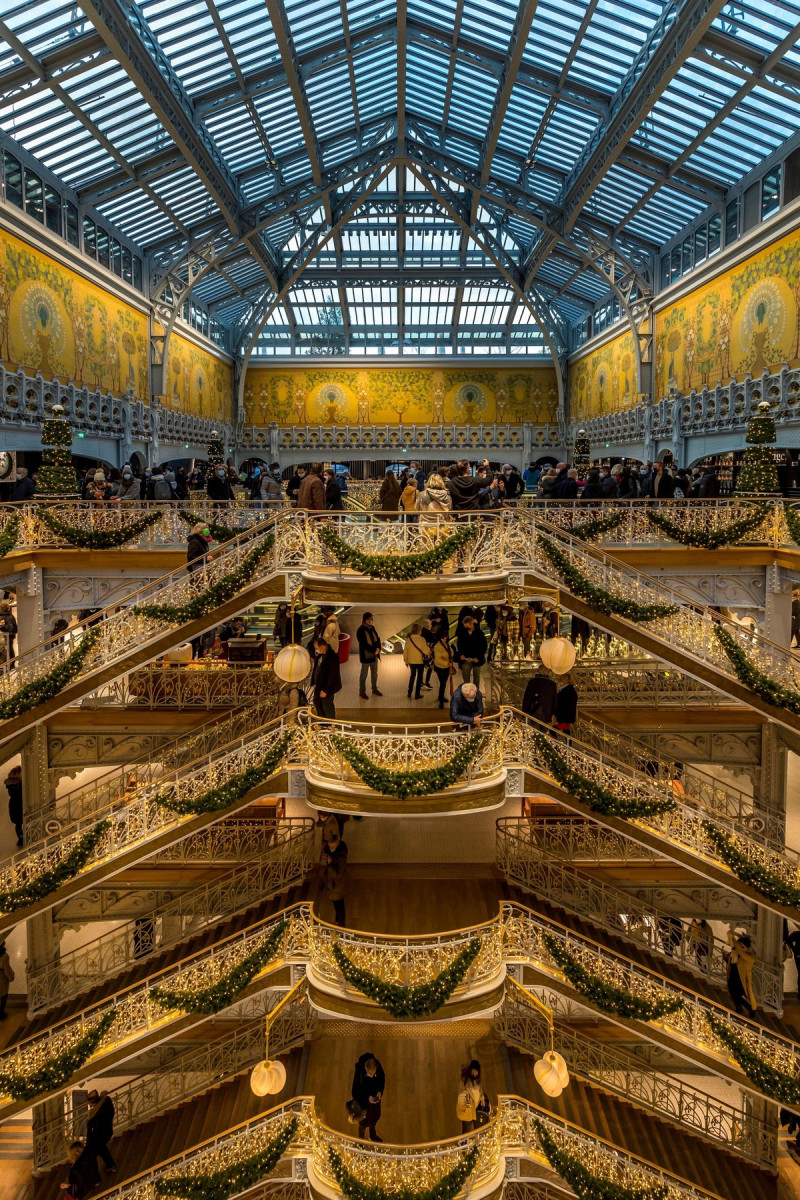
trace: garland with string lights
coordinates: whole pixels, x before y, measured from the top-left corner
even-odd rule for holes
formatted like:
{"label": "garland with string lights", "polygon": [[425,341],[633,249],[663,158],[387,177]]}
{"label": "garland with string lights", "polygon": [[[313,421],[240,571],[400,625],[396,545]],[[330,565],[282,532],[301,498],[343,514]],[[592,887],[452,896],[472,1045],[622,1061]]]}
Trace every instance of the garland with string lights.
{"label": "garland with string lights", "polygon": [[583,967],[577,959],[552,935],[545,933],[543,939],[546,948],[573,987],[592,1004],[600,1010],[619,1017],[644,1021],[656,1020],[665,1015],[679,1011],[684,1007],[684,999],[679,997],[650,1001],[635,996],[626,990],[606,982]]}
{"label": "garland with string lights", "polygon": [[0,560],[15,548],[19,534],[20,520],[19,516],[12,516],[6,523],[0,533]]}
{"label": "garland with string lights", "polygon": [[162,1007],[171,1010],[178,1009],[188,1013],[213,1015],[230,1006],[252,980],[275,956],[289,923],[284,919],[279,922],[262,945],[243,959],[240,963],[215,983],[204,988],[193,990],[164,988],[157,986],[150,989],[149,996]]}
{"label": "garland with string lights", "polygon": [[22,714],[56,696],[79,674],[100,633],[99,628],[92,628],[85,633],[79,645],[56,667],[49,672],[21,688],[10,697],[0,703],[0,719],[6,719]]}
{"label": "garland with string lights", "polygon": [[800,545],[800,511],[792,504],[785,502],[783,506],[784,515],[787,527],[790,537],[795,544]]}
{"label": "garland with string lights", "polygon": [[474,1145],[463,1157],[456,1167],[445,1175],[432,1187],[424,1190],[416,1190],[405,1187],[389,1191],[377,1185],[369,1185],[360,1181],[346,1168],[342,1155],[332,1146],[328,1146],[328,1156],[337,1185],[347,1200],[453,1200],[462,1190],[464,1185],[476,1166],[480,1153],[480,1146]]}
{"label": "garland with string lights", "polygon": [[594,811],[607,816],[614,816],[629,820],[657,815],[673,810],[676,806],[676,800],[670,796],[642,799],[622,799],[573,769],[556,749],[551,739],[547,735],[535,731],[534,738],[536,749],[554,778],[569,794],[586,804]]}
{"label": "garland with string lights", "polygon": [[748,687],[766,702],[776,707],[795,713],[800,713],[800,693],[773,680],[754,666],[729,630],[716,623],[712,626],[714,635],[728,658],[739,681]]}
{"label": "garland with string lights", "polygon": [[470,736],[456,753],[445,763],[437,767],[410,771],[393,771],[376,764],[352,744],[347,737],[333,732],[331,739],[334,746],[366,786],[381,794],[404,800],[410,797],[436,794],[456,784],[480,749],[483,740],[480,734]]}
{"label": "garland with string lights", "polygon": [[451,964],[426,983],[410,987],[385,981],[372,972],[358,967],[350,961],[338,942],[333,943],[332,954],[337,966],[348,983],[377,1004],[396,1019],[415,1019],[431,1015],[439,1010],[449,999],[462,981],[481,950],[481,939],[473,938],[455,958]]}
{"label": "garland with string lights", "polygon": [[736,492],[760,496],[780,494],[781,489],[778,479],[773,447],[776,440],[776,428],[774,419],[770,414],[770,403],[763,399],[757,406],[758,415],[749,417],[745,440],[747,444],[744,460],[740,468],[736,485]]}
{"label": "garland with string lights", "polygon": [[350,545],[328,526],[319,529],[319,539],[341,566],[348,567],[360,573],[385,580],[410,581],[422,575],[436,573],[451,556],[459,551],[478,534],[478,525],[470,525],[458,530],[428,551],[411,554],[370,554]]}
{"label": "garland with string lights", "polygon": [[23,885],[0,893],[0,912],[9,913],[28,906],[49,895],[63,883],[74,877],[87,863],[105,833],[111,826],[110,820],[102,820],[80,838],[74,847],[57,866],[43,872]]}
{"label": "garland with string lights", "polygon": [[224,443],[222,439],[215,430],[211,435],[210,440],[207,446],[207,460],[212,472],[218,467],[224,465]]}
{"label": "garland with string lights", "polygon": [[63,407],[55,404],[52,409],[54,416],[44,420],[41,433],[42,455],[42,463],[37,472],[36,489],[38,495],[77,495],[78,491],[76,473],[72,465],[72,450],[73,432],[69,422],[63,415]]}
{"label": "garland with string lights", "polygon": [[197,1175],[183,1175],[162,1179],[156,1179],[154,1185],[156,1194],[161,1197],[174,1197],[183,1200],[225,1200],[250,1189],[263,1179],[270,1175],[286,1152],[296,1133],[299,1124],[298,1117],[292,1117],[275,1137],[260,1151],[207,1176]]}
{"label": "garland with string lights", "polygon": [[[221,543],[231,539],[243,532],[243,528],[236,528],[210,521],[205,521],[205,525],[211,535],[213,540]],[[191,527],[201,522],[202,518],[186,510],[178,509],[178,517]]]}
{"label": "garland with string lights", "polygon": [[748,1047],[745,1041],[712,1013],[704,1012],[705,1019],[714,1033],[727,1047],[747,1077],[764,1094],[780,1103],[795,1109],[800,1105],[800,1078],[779,1070],[768,1063]]}
{"label": "garland with string lights", "polygon": [[761,525],[769,512],[767,505],[757,505],[751,514],[742,517],[722,527],[712,531],[699,530],[695,531],[684,528],[663,514],[646,510],[646,516],[650,524],[662,531],[672,540],[691,547],[713,550],[738,543]]}
{"label": "garland with string lights", "polygon": [[88,530],[62,521],[55,517],[45,509],[41,509],[38,515],[45,525],[58,537],[69,545],[77,548],[95,550],[121,547],[131,541],[138,540],[142,533],[162,520],[163,513],[150,513],[139,519],[114,529],[104,530]]}
{"label": "garland with string lights", "polygon": [[34,1070],[26,1070],[24,1075],[0,1071],[0,1093],[16,1101],[30,1101],[40,1094],[61,1089],[77,1071],[81,1069],[94,1052],[117,1017],[117,1011],[105,1013],[93,1028],[89,1030],[69,1048]]}
{"label": "garland with string lights", "polygon": [[579,430],[574,443],[572,462],[572,466],[577,471],[579,479],[585,480],[587,473],[590,468],[590,442],[584,430]]}
{"label": "garland with string lights", "polygon": [[738,849],[731,836],[705,818],[702,822],[703,830],[719,856],[734,874],[744,883],[748,884],[766,898],[793,908],[800,908],[800,887],[786,882],[762,865],[754,862]]}
{"label": "garland with string lights", "polygon": [[541,1121],[535,1120],[534,1126],[543,1152],[552,1169],[564,1180],[580,1200],[667,1200],[669,1189],[663,1185],[648,1187],[629,1187],[604,1178],[591,1172],[577,1158],[561,1148]]}
{"label": "garland with string lights", "polygon": [[192,599],[189,603],[181,605],[153,604],[135,605],[133,611],[138,615],[175,624],[184,624],[202,617],[230,599],[251,581],[257,567],[261,560],[271,553],[274,543],[274,534],[269,534],[262,544],[248,554],[242,561],[239,567],[223,576],[215,583]]}
{"label": "garland with string lights", "polygon": [[583,541],[589,541],[618,528],[626,514],[618,513],[607,517],[599,517],[568,528],[566,533]]}
{"label": "garland with string lights", "polygon": [[668,617],[677,612],[677,605],[655,603],[643,604],[616,595],[591,583],[583,573],[570,562],[566,554],[547,537],[539,535],[538,543],[545,555],[563,578],[568,589],[574,594],[582,598],[596,611],[609,615],[617,615],[633,622],[646,622]]}
{"label": "garland with string lights", "polygon": [[295,730],[286,731],[276,744],[257,764],[231,776],[226,782],[191,799],[183,799],[169,792],[158,793],[155,798],[155,805],[181,815],[197,815],[224,810],[242,798],[253,788],[270,778],[284,758],[295,735]]}

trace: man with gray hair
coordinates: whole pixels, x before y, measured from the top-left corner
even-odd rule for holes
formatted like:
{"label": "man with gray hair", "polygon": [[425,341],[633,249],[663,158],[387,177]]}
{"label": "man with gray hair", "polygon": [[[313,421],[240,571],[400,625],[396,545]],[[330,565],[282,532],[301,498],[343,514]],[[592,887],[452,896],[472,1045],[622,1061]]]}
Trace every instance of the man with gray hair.
{"label": "man with gray hair", "polygon": [[464,682],[455,690],[451,699],[450,710],[451,721],[455,723],[462,729],[475,728],[480,729],[482,723],[484,707],[483,696],[477,685],[471,682]]}
{"label": "man with gray hair", "polygon": [[16,472],[16,480],[10,492],[9,499],[12,502],[23,502],[31,499],[35,491],[35,482],[29,477],[28,470],[24,467],[18,466]]}

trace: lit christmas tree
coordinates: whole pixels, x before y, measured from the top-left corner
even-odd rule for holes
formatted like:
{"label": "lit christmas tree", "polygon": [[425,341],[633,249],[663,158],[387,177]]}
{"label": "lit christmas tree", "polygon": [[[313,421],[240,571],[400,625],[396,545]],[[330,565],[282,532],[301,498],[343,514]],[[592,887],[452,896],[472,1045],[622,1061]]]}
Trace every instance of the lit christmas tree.
{"label": "lit christmas tree", "polygon": [[52,416],[44,421],[41,437],[41,441],[43,449],[42,464],[37,472],[37,495],[76,495],[78,491],[76,474],[72,464],[72,429],[65,415],[63,406],[56,404],[51,409]]}
{"label": "lit christmas tree", "polygon": [[207,454],[209,467],[213,472],[219,466],[224,464],[224,443],[217,432],[213,431],[211,435],[211,439],[207,447]]}
{"label": "lit christmas tree", "polygon": [[749,418],[746,435],[747,447],[744,460],[740,468],[735,491],[740,494],[762,496],[780,494],[781,490],[779,485],[773,450],[776,439],[776,430],[774,418],[770,415],[770,405],[768,401],[763,401],[758,404],[758,415]]}
{"label": "lit christmas tree", "polygon": [[578,479],[585,480],[590,466],[590,443],[585,433],[585,430],[579,430],[574,445],[572,466],[578,471]]}

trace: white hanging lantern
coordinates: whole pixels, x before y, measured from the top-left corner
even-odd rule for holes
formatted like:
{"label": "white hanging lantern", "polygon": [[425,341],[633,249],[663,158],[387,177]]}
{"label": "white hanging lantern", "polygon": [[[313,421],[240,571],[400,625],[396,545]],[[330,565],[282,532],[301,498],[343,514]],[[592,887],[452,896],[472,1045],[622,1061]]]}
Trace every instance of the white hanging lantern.
{"label": "white hanging lantern", "polygon": [[552,1098],[557,1098],[569,1082],[569,1072],[564,1058],[553,1050],[549,1050],[534,1065],[534,1075],[537,1082],[545,1093]]}
{"label": "white hanging lantern", "polygon": [[275,675],[284,682],[293,683],[299,683],[307,677],[312,667],[311,659],[306,648],[298,644],[290,643],[281,649],[274,659],[273,668]]}
{"label": "white hanging lantern", "polygon": [[260,1062],[254,1067],[250,1077],[251,1092],[260,1097],[279,1093],[286,1084],[286,1069],[280,1060],[266,1060]]}
{"label": "white hanging lantern", "polygon": [[557,675],[563,675],[569,672],[575,663],[576,653],[574,645],[566,638],[558,636],[550,638],[546,638],[542,643],[539,649],[539,655],[542,662],[552,672]]}

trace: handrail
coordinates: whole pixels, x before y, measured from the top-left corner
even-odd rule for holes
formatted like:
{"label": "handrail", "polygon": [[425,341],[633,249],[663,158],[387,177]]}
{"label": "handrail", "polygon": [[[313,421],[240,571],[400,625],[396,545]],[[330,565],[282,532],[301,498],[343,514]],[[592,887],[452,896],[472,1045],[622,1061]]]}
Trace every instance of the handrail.
{"label": "handrail", "polygon": [[[704,1067],[730,1080],[732,1058],[728,1049],[705,1019],[710,1015],[743,1040],[750,1050],[775,1068],[794,1077],[800,1072],[800,1044],[649,968],[632,962],[624,956],[518,902],[502,901],[496,918],[448,933],[397,936],[343,929],[319,919],[308,902],[298,903],[152,976],[145,984],[134,985],[39,1034],[22,1041],[0,1057],[0,1072],[30,1073],[84,1035],[105,1013],[116,1012],[116,1019],[81,1072],[84,1077],[108,1054],[131,1057],[139,1038],[153,1029],[167,1040],[171,1025],[202,1021],[202,1016],[186,1017],[182,1011],[163,1009],[152,996],[153,987],[197,988],[222,977],[263,944],[281,921],[287,922],[280,953],[255,978],[265,987],[267,975],[289,962],[305,963],[309,981],[324,990],[367,1006],[374,1004],[344,981],[331,950],[337,942],[349,958],[389,982],[413,986],[436,977],[475,937],[481,941],[481,950],[454,993],[453,1003],[471,994],[481,994],[504,979],[507,963],[525,963],[561,982],[564,974],[547,941],[551,938],[576,958],[587,971],[643,1000],[679,1000],[682,1006],[655,1021],[661,1041],[668,1036],[686,1058],[701,1053]],[[637,1022],[638,1035],[648,1037],[649,1024]],[[761,1093],[742,1075],[739,1086]],[[14,1102],[0,1100],[0,1117]]]}
{"label": "handrail", "polygon": [[292,1116],[298,1120],[298,1129],[288,1154],[305,1158],[310,1179],[320,1180],[325,1190],[339,1191],[331,1168],[329,1149],[339,1152],[347,1169],[359,1179],[391,1193],[400,1177],[410,1190],[427,1190],[458,1165],[474,1145],[479,1151],[476,1165],[460,1195],[485,1195],[501,1176],[505,1158],[530,1158],[550,1171],[537,1131],[543,1126],[563,1150],[575,1156],[591,1170],[622,1185],[643,1190],[660,1186],[665,1189],[665,1200],[712,1200],[710,1193],[653,1164],[635,1156],[520,1097],[500,1095],[496,1117],[488,1125],[471,1134],[414,1146],[368,1143],[332,1130],[316,1116],[314,1097],[301,1096],[244,1123],[144,1173],[106,1194],[108,1200],[156,1200],[155,1181],[169,1178],[172,1174],[195,1173],[207,1174],[262,1150]]}
{"label": "handrail", "polygon": [[145,911],[73,950],[27,970],[29,1014],[61,1004],[67,998],[80,994],[173,946],[186,942],[201,930],[224,920],[254,904],[276,895],[303,878],[314,863],[315,821],[311,818],[296,817],[272,822],[274,842],[262,854],[236,866],[152,909]]}
{"label": "handrail", "polygon": [[[777,1130],[774,1124],[760,1119],[744,1104],[737,1106],[720,1099],[685,1081],[650,1066],[642,1059],[609,1042],[593,1038],[583,1029],[577,1032],[561,1019],[553,1022],[553,1048],[565,1058],[571,1073],[643,1110],[757,1163],[775,1169],[777,1162]],[[543,1020],[536,1004],[537,996],[512,978],[507,977],[504,1004],[495,1020],[495,1027],[505,1042],[528,1054],[541,1055],[551,1048],[549,1023]]]}
{"label": "handrail", "polygon": [[[540,898],[552,901],[619,938],[644,948],[649,954],[676,963],[687,972],[706,978],[723,991],[726,987],[730,945],[707,928],[701,944],[691,941],[690,928],[679,918],[617,887],[596,879],[560,858],[549,837],[542,837],[536,823],[524,818],[499,818],[496,823],[496,863],[509,881],[530,891]],[[763,1007],[781,1014],[783,1007],[783,967],[757,961],[753,967],[753,981],[757,998]]]}

